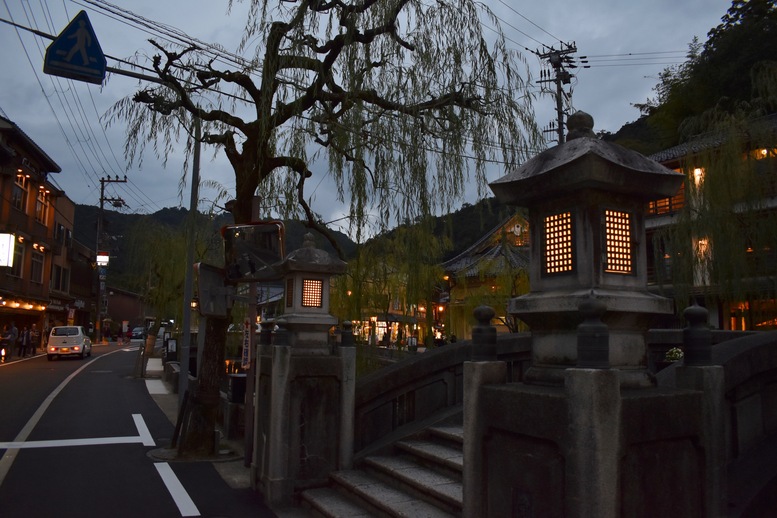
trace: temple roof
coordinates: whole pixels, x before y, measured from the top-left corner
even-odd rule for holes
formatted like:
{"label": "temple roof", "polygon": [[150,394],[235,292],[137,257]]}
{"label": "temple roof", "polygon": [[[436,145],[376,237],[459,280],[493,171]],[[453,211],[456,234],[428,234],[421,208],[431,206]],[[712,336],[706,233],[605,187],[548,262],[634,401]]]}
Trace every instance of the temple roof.
{"label": "temple roof", "polygon": [[488,276],[496,276],[507,267],[514,269],[529,269],[530,258],[528,246],[521,245],[515,243],[521,238],[520,233],[528,233],[528,225],[521,215],[515,214],[498,225],[461,253],[442,264],[443,270],[456,276],[477,277],[482,274]]}

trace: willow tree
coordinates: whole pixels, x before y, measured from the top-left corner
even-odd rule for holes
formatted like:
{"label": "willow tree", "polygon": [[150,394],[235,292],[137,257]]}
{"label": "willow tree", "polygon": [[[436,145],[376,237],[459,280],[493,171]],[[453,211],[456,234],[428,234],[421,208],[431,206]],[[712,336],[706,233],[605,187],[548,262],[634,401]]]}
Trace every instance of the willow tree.
{"label": "willow tree", "polygon": [[[496,159],[508,169],[525,159],[540,137],[535,126],[524,59],[507,46],[496,16],[475,0],[275,0],[250,0],[242,39],[235,55],[214,57],[213,47],[177,46],[151,41],[157,52],[151,63],[160,85],[145,87],[114,107],[112,115],[128,124],[126,149],[130,161],[140,158],[147,143],[163,156],[177,146],[177,139],[195,117],[202,122],[202,141],[222,151],[235,171],[234,214],[237,223],[251,221],[251,199],[255,194],[281,209],[280,217],[303,216],[311,227],[326,232],[307,184],[329,178],[337,188],[337,201],[347,207],[352,233],[358,237],[374,221],[373,232],[429,214],[449,210],[470,189],[486,193],[486,165]],[[497,28],[485,38],[484,26]],[[334,199],[321,200],[330,207]]]}
{"label": "willow tree", "polygon": [[[686,202],[674,225],[659,233],[657,265],[666,257],[671,259],[671,278],[678,307],[685,307],[691,297],[710,297],[732,306],[742,304],[757,312],[750,302],[773,299],[777,290],[777,280],[774,275],[777,255],[777,216],[773,204],[777,170],[777,65],[771,50],[777,42],[777,7],[772,0],[734,0],[719,26],[710,31],[708,40],[678,73],[665,76],[657,88],[662,102],[651,116],[674,121],[676,133],[685,144],[688,153],[684,160]],[[693,111],[685,100],[694,97]]]}

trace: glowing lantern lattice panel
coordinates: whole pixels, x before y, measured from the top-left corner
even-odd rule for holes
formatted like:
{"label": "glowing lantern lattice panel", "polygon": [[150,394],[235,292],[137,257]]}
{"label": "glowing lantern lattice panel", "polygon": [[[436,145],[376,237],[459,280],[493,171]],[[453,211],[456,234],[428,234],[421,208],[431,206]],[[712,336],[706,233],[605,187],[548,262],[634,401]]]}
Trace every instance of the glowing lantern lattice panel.
{"label": "glowing lantern lattice panel", "polygon": [[570,212],[566,212],[545,217],[545,234],[544,273],[549,274],[571,272],[573,268],[572,216]]}
{"label": "glowing lantern lattice panel", "polygon": [[633,272],[633,258],[632,241],[631,218],[630,214],[622,212],[610,210],[605,210],[605,217],[606,241],[606,257],[605,272],[629,274]]}
{"label": "glowing lantern lattice panel", "polygon": [[315,279],[303,279],[302,295],[302,299],[301,303],[303,307],[322,307],[323,291],[323,281]]}

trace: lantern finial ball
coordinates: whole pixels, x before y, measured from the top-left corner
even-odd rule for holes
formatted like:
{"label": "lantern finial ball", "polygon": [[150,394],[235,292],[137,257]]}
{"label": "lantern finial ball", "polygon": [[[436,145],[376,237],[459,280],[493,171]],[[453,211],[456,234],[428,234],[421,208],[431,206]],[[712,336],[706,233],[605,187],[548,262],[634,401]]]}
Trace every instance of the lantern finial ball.
{"label": "lantern finial ball", "polygon": [[582,111],[578,111],[568,117],[567,122],[568,133],[567,140],[571,140],[584,137],[589,138],[597,138],[593,131],[594,121],[593,117],[587,113]]}

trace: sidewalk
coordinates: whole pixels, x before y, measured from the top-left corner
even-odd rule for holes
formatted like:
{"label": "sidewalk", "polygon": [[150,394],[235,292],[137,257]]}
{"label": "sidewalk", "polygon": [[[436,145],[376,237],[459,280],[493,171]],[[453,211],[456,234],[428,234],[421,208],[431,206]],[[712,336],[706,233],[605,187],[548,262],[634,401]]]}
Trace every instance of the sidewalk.
{"label": "sidewalk", "polygon": [[[251,488],[250,469],[244,465],[244,447],[241,441],[230,441],[221,439],[219,452],[224,452],[224,459],[207,459],[208,462],[212,462],[214,467],[228,485],[235,489]],[[164,366],[161,358],[152,357],[148,359],[145,379],[147,390],[159,407],[166,415],[174,427],[177,423],[179,402],[178,401],[178,394],[174,393],[172,385],[164,380]]]}

